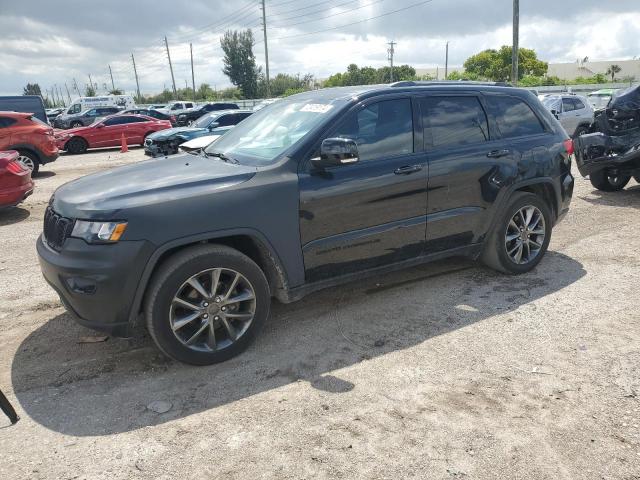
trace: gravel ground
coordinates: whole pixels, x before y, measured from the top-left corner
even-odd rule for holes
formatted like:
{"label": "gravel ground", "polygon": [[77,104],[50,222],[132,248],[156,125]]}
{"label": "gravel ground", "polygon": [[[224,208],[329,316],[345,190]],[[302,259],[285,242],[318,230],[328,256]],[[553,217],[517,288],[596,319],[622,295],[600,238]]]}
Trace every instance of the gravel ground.
{"label": "gravel ground", "polygon": [[41,277],[34,248],[47,200],[56,187],[79,176],[144,159],[142,150],[136,148],[124,155],[115,150],[63,157],[43,169],[33,196],[20,208],[0,213],[0,319],[4,329],[0,342],[0,386],[23,417],[13,428],[0,416],[0,479],[250,478],[441,479],[640,479],[640,322],[638,306],[640,279],[640,186],[633,182],[624,192],[604,194],[579,177],[570,214],[555,230],[549,253],[533,273],[517,277],[503,276],[465,260],[449,260],[318,293],[290,305],[274,304],[271,321],[256,344],[241,356],[218,366],[193,368],[162,358],[148,338],[79,344],[80,338],[96,334],[73,323]]}

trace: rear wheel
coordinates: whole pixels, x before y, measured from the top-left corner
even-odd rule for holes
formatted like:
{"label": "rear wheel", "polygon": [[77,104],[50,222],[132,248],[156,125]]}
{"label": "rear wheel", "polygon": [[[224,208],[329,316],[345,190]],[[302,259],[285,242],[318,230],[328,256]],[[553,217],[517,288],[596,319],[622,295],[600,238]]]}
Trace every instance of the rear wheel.
{"label": "rear wheel", "polygon": [[40,163],[37,157],[33,152],[21,150],[19,151],[18,160],[23,165],[30,170],[34,176],[39,172]]}
{"label": "rear wheel", "polygon": [[549,207],[545,201],[537,195],[526,192],[517,192],[512,197],[507,207],[498,220],[492,232],[486,242],[482,258],[483,262],[490,267],[501,272],[513,274],[527,273],[539,263],[546,252],[551,237],[552,227],[552,215]]}
{"label": "rear wheel", "polygon": [[622,190],[627,185],[631,178],[631,175],[620,175],[616,173],[604,170],[602,170],[597,172],[590,174],[590,181],[593,186],[599,190],[610,192]]}
{"label": "rear wheel", "polygon": [[270,293],[267,281],[262,271],[251,259],[231,248],[219,245],[202,245],[179,252],[164,263],[154,277],[149,289],[145,303],[145,311],[147,327],[156,344],[163,353],[177,360],[194,365],[208,365],[226,360],[240,353],[248,347],[267,319],[270,307]]}
{"label": "rear wheel", "polygon": [[65,147],[66,151],[72,154],[80,154],[86,152],[88,145],[86,141],[82,138],[78,137],[74,137],[68,141]]}
{"label": "rear wheel", "polygon": [[586,134],[589,133],[589,127],[584,125],[581,125],[580,127],[579,125],[574,133],[574,138],[576,138]]}

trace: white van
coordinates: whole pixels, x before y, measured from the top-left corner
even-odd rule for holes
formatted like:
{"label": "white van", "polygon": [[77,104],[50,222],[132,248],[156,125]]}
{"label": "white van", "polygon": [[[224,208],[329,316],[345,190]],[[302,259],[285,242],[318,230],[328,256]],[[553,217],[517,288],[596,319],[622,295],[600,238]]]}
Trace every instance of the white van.
{"label": "white van", "polygon": [[105,95],[107,96],[82,97],[75,99],[68,109],[63,113],[70,114],[76,114],[88,109],[98,107],[110,107],[115,106],[123,109],[127,109],[135,107],[135,101],[131,95]]}

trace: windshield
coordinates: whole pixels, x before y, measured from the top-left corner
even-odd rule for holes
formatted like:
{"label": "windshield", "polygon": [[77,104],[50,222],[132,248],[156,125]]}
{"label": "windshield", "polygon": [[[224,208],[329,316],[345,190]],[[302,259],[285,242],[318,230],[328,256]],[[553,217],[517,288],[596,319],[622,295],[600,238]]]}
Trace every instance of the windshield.
{"label": "windshield", "polygon": [[559,110],[560,108],[560,104],[561,98],[556,96],[548,96],[543,99],[542,100],[543,105],[549,110]]}
{"label": "windshield", "polygon": [[206,116],[201,117],[194,122],[193,122],[191,126],[195,128],[206,128],[213,122],[216,117],[214,116],[204,115]]}
{"label": "windshield", "polygon": [[260,166],[270,164],[286,150],[302,139],[307,133],[329,117],[336,109],[335,102],[329,103],[312,103],[308,100],[292,100],[282,100],[260,110],[241,122],[204,151],[208,153],[222,153],[244,164]]}

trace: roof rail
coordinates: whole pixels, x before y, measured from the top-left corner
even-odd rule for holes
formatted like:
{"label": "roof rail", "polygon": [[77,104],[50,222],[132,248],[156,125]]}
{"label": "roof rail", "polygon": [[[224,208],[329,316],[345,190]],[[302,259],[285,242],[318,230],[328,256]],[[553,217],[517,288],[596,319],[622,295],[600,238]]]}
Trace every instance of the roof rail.
{"label": "roof rail", "polygon": [[418,86],[441,85],[453,85],[458,84],[473,85],[496,86],[511,87],[512,85],[506,82],[489,82],[479,81],[457,80],[450,80],[440,81],[436,80],[434,81],[400,81],[389,84],[390,87],[403,87]]}

